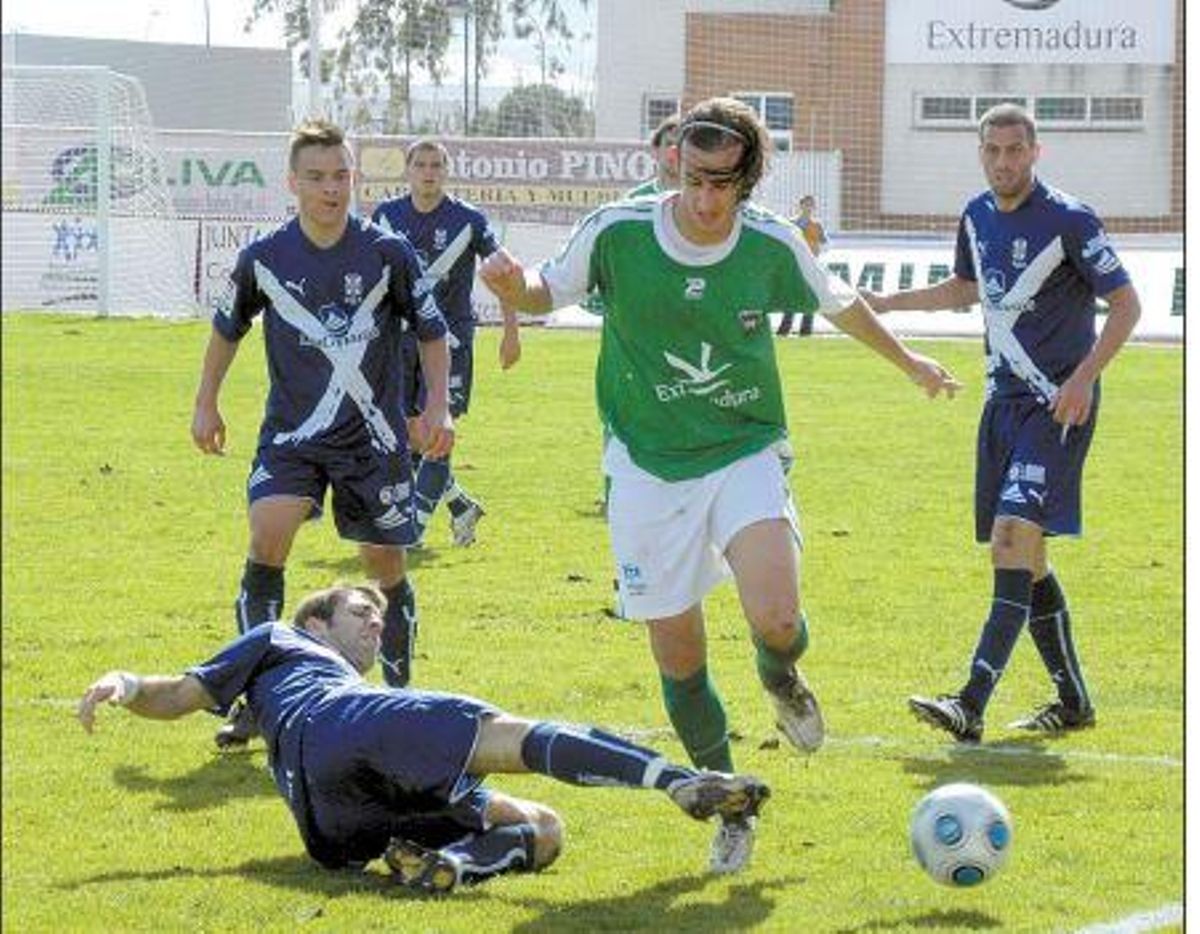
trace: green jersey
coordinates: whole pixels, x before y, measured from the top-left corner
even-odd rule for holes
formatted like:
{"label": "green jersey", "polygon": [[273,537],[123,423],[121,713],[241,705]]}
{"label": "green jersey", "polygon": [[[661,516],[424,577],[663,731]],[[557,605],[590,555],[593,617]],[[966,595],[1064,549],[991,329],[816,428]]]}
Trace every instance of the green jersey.
{"label": "green jersey", "polygon": [[657,195],[662,194],[664,190],[660,185],[656,176],[643,182],[632,188],[624,194],[623,198],[627,199],[645,195]]}
{"label": "green jersey", "polygon": [[635,465],[662,479],[672,481],[700,477],[770,445],[786,435],[786,418],[768,313],[813,310],[833,317],[854,301],[855,292],[816,263],[797,229],[786,220],[751,204],[740,207],[730,236],[723,244],[701,248],[689,243],[677,232],[671,213],[674,194],[655,199],[640,198],[604,206],[581,221],[559,255],[540,267],[555,307],[582,301],[604,316],[596,375],[597,402],[605,427],[626,446]]}

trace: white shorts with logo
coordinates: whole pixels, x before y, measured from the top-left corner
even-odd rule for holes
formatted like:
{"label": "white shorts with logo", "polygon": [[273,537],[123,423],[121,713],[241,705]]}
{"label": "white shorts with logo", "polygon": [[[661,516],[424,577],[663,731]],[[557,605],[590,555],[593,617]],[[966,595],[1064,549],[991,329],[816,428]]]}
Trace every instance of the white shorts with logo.
{"label": "white shorts with logo", "polygon": [[779,454],[772,446],[699,478],[673,482],[662,480],[634,465],[623,442],[610,437],[605,445],[604,470],[611,479],[608,507],[608,521],[623,616],[635,619],[657,619],[675,615],[700,602],[713,587],[733,574],[723,554],[737,532],[756,522],[771,519],[786,519],[798,544],[802,543],[798,520]]}

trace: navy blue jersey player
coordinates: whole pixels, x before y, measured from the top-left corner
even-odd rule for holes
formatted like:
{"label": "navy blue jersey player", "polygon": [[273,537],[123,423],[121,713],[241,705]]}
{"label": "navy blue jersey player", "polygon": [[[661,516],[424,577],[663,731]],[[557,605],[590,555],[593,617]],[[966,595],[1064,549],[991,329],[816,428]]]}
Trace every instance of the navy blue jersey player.
{"label": "navy blue jersey player", "polygon": [[[473,379],[473,348],[476,319],[472,303],[476,261],[492,254],[500,245],[484,214],[472,205],[444,192],[450,160],[442,143],[421,138],[406,150],[406,178],[410,193],[378,205],[371,218],[386,230],[402,233],[412,244],[423,264],[425,285],[432,289],[451,332],[450,402],[452,416],[459,419],[469,408]],[[451,515],[451,527],[455,544],[466,547],[474,542],[476,525],[485,512],[479,503],[465,492],[452,474],[450,458],[423,458],[416,470],[416,503],[419,540],[438,503],[444,498]],[[410,415],[420,410],[424,393],[423,372],[417,363],[415,340],[407,339],[403,345],[409,383],[406,393]],[[501,347],[501,362],[507,369],[520,354],[514,314],[505,314],[505,333]]]}
{"label": "navy blue jersey player", "polygon": [[222,712],[243,692],[265,739],[277,789],[288,805],[310,856],[328,869],[362,865],[382,855],[403,884],[442,893],[463,882],[476,882],[509,870],[537,871],[555,860],[562,845],[562,821],[550,807],[488,789],[482,782],[487,773],[537,772],[576,785],[643,787],[665,791],[684,812],[695,818],[748,818],[768,796],[767,787],[754,778],[694,770],[668,762],[657,753],[600,730],[516,718],[474,697],[374,686],[361,677],[376,663],[385,597],[374,587],[337,586],[308,596],[298,606],[292,624],[270,623],[255,627],[182,675],[144,677],[121,671],[108,672],[87,688],[78,708],[79,721],[91,733],[97,706],[107,701],[148,719],[172,719],[203,709]]}
{"label": "navy blue jersey player", "polygon": [[[1021,107],[1005,103],[981,118],[979,152],[989,189],[969,202],[961,216],[954,276],[930,288],[867,298],[877,312],[946,309],[981,303],[986,327],[987,393],[978,433],[975,506],[977,540],[990,543],[994,579],[991,609],[978,640],[966,684],[957,693],[909,699],[916,716],[966,742],[982,737],[984,711],[1026,621],[1059,696],[1011,725],[1015,728],[1050,734],[1092,726],[1096,717],[1076,652],[1065,595],[1047,559],[1047,537],[1081,534],[1081,473],[1094,430],[1100,398],[1099,375],[1126,342],[1141,314],[1138,297],[1098,218],[1086,205],[1038,180],[1033,171],[1039,152],[1035,123]],[[1108,317],[1098,338],[1094,327],[1098,295],[1108,304]]]}
{"label": "navy blue jersey player", "polygon": [[[195,404],[192,437],[202,452],[223,454],[226,428],[218,407],[219,388],[253,319],[262,317],[270,387],[248,484],[250,541],[236,607],[240,632],[280,616],[284,597],[284,569],[298,526],[320,514],[327,489],[332,487],[332,508],[340,536],[358,544],[367,572],[382,585],[391,606],[384,643],[385,675],[391,682],[406,683],[406,632],[414,628],[415,602],[406,574],[404,547],[415,541],[409,439],[432,456],[445,456],[454,441],[449,407],[446,326],[432,296],[419,289],[420,265],[408,242],[348,214],[354,164],[340,129],[321,120],[299,126],[291,141],[289,184],[297,199],[298,217],[241,251],[232,277],[234,290],[231,306],[215,315]],[[402,407],[402,372],[399,349],[402,330],[416,335],[427,380],[427,405],[407,426]],[[248,738],[249,721],[243,713],[218,734],[218,743],[242,743]]]}

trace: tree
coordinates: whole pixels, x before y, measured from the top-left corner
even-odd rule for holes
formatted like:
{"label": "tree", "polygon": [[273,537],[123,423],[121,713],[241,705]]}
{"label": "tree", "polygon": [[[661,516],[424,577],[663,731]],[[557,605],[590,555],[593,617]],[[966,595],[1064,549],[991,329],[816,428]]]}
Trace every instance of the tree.
{"label": "tree", "polygon": [[495,110],[484,110],[477,114],[472,131],[477,135],[504,137],[581,137],[593,135],[594,117],[579,97],[565,94],[562,90],[552,85],[518,85],[501,99]]}
{"label": "tree", "polygon": [[[414,127],[411,92],[418,76],[441,86],[447,73],[454,22],[457,18],[442,0],[318,0],[326,13],[353,4],[352,23],[338,32],[335,50],[322,60],[322,80],[333,78],[337,95],[386,101],[383,130],[391,132],[411,132]],[[479,87],[507,24],[518,37],[528,36],[537,27],[543,32],[542,53],[549,38],[557,37],[569,44],[574,37],[567,11],[573,6],[587,10],[593,0],[469,0],[469,16],[474,33],[474,61],[473,77],[476,117],[479,117]],[[265,14],[281,13],[284,24],[284,37],[289,49],[309,43],[310,30],[307,0],[253,0],[247,28]],[[561,61],[550,59],[550,77],[562,71]],[[307,51],[301,55],[301,66],[307,74]]]}

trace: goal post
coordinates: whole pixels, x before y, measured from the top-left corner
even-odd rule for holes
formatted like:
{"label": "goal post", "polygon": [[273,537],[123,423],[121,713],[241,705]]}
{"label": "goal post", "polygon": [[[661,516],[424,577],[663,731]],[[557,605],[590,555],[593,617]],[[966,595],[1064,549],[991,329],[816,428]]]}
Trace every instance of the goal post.
{"label": "goal post", "polygon": [[34,309],[173,316],[198,315],[190,245],[195,235],[175,212],[158,141],[143,90],[138,80],[103,67],[81,66],[3,66],[3,309]]}

